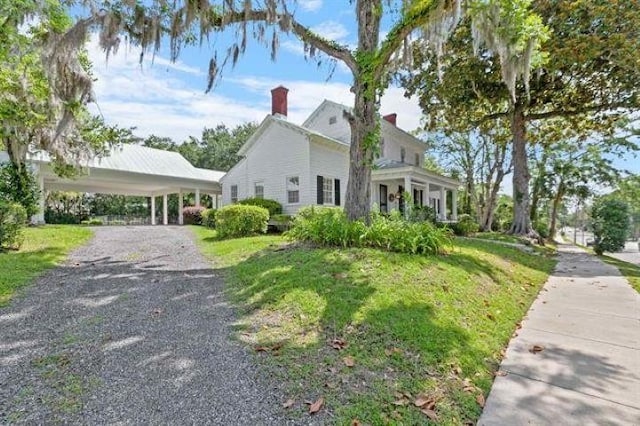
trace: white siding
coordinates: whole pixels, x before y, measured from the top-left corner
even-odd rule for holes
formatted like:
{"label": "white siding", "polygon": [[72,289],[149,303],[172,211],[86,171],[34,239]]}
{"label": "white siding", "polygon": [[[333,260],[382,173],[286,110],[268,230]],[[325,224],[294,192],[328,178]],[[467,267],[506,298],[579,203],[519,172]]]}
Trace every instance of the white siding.
{"label": "white siding", "polygon": [[[306,128],[310,129],[326,136],[348,143],[350,143],[350,137],[351,133],[349,125],[343,114],[343,108],[338,105],[331,103],[326,103],[313,120],[307,123]],[[330,124],[330,120],[333,116],[336,119],[334,124]]]}
{"label": "white siding", "polygon": [[[261,181],[264,186],[264,198],[278,200],[283,206],[283,214],[293,214],[302,206],[309,204],[312,200],[308,197],[309,179],[309,144],[306,136],[296,131],[277,124],[273,122],[249,150],[245,158],[224,177],[223,184],[223,205],[230,205],[230,189],[232,185],[238,185],[238,199],[253,197],[255,182]],[[286,195],[286,180],[287,176],[300,176],[300,203],[295,205],[288,205]]]}
{"label": "white siding", "polygon": [[311,181],[311,185],[308,189],[308,198],[309,196],[312,204],[316,204],[317,200],[317,175],[340,180],[340,196],[341,200],[340,205],[344,207],[345,195],[348,181],[349,153],[347,149],[341,149],[335,146],[326,145],[322,143],[311,142],[311,163],[309,180]]}
{"label": "white siding", "polygon": [[384,145],[384,151],[381,158],[391,159],[389,160],[401,161],[401,148],[404,147],[406,152],[404,162],[410,165],[415,165],[415,154],[418,152],[420,160],[420,166],[423,166],[424,151],[420,151],[412,144],[403,142],[383,131]]}

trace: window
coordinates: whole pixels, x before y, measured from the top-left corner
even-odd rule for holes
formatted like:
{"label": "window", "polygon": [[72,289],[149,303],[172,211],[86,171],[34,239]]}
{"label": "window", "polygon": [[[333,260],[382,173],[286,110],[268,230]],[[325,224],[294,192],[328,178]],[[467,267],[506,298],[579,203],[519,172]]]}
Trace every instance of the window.
{"label": "window", "polygon": [[419,167],[420,165],[420,157],[419,153],[415,153],[415,166]]}
{"label": "window", "polygon": [[287,204],[295,204],[299,203],[299,176],[292,176],[287,178],[286,182],[287,200]]}
{"label": "window", "polygon": [[331,116],[329,119],[329,124],[332,125],[336,123],[337,121],[337,117],[335,116]]}
{"label": "window", "polygon": [[381,138],[380,147],[380,153],[379,157],[384,157],[384,154],[385,142],[384,138]]}
{"label": "window", "polygon": [[405,148],[403,147],[401,147],[400,156],[400,161],[404,163],[405,162],[406,152]]}
{"label": "window", "polygon": [[255,198],[258,198],[263,199],[264,197],[264,183],[262,182],[256,182],[254,186],[254,194]]}
{"label": "window", "polygon": [[323,200],[324,204],[334,204],[334,179],[330,178],[324,178],[323,181]]}
{"label": "window", "polygon": [[230,193],[231,203],[237,203],[238,201],[238,189],[237,185],[231,185],[230,189]]}
{"label": "window", "polygon": [[340,206],[340,180],[338,179],[326,177],[319,175],[317,177],[317,204],[320,205],[326,204],[331,205]]}

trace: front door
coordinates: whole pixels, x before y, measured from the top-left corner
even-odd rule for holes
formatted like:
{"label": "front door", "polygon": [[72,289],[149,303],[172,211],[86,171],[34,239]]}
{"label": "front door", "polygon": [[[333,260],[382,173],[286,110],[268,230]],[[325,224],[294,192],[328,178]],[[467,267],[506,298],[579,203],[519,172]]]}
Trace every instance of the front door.
{"label": "front door", "polygon": [[387,201],[388,194],[388,190],[387,185],[380,184],[379,187],[379,196],[380,202],[379,204],[381,213],[388,213],[388,199]]}

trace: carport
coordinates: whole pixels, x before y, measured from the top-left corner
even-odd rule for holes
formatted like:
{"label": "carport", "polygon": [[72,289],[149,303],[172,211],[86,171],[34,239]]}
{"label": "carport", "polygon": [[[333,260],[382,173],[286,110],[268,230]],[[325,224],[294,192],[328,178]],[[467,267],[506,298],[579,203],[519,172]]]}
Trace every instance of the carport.
{"label": "carport", "polygon": [[80,174],[72,178],[59,177],[54,171],[49,155],[42,151],[30,155],[29,160],[39,183],[41,193],[40,212],[33,220],[38,223],[44,223],[44,191],[68,191],[122,195],[143,196],[151,198],[151,224],[156,225],[155,209],[155,198],[161,196],[163,205],[162,224],[168,224],[168,208],[167,197],[171,194],[179,194],[179,211],[178,224],[184,223],[182,211],[184,202],[183,193],[195,193],[195,206],[200,206],[200,194],[210,194],[214,202],[214,207],[218,207],[221,191],[219,180],[226,173],[219,171],[196,168],[179,153],[167,151],[135,145],[125,144],[111,149],[108,155],[93,158],[85,163]]}

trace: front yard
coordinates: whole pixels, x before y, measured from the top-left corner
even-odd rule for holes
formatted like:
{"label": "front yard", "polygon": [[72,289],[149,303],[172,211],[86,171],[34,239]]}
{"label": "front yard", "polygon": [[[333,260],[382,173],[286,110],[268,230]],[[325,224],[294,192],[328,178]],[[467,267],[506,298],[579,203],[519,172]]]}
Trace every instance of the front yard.
{"label": "front yard", "polygon": [[236,337],[255,349],[259,362],[285,386],[289,401],[283,401],[294,417],[307,416],[310,408],[317,409],[325,421],[340,424],[415,424],[433,420],[440,424],[476,423],[506,345],[555,264],[555,260],[543,253],[527,254],[515,248],[469,240],[456,240],[450,255],[437,257],[400,254],[370,249],[332,249],[293,245],[280,236],[265,236],[223,241],[216,241],[215,231],[194,227],[201,250],[226,277],[229,297],[241,310]]}
{"label": "front yard", "polygon": [[92,234],[90,229],[76,226],[54,225],[48,225],[39,227],[28,228],[24,229],[24,243],[19,251],[0,252],[0,307],[8,304],[17,290],[30,282],[44,271],[56,265],[65,258],[66,254],[72,249],[86,242]]}

